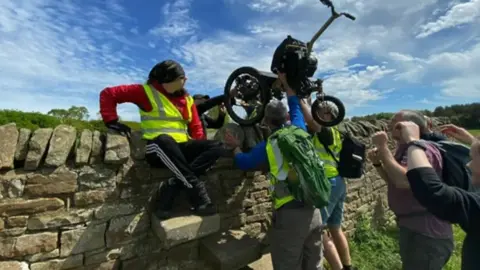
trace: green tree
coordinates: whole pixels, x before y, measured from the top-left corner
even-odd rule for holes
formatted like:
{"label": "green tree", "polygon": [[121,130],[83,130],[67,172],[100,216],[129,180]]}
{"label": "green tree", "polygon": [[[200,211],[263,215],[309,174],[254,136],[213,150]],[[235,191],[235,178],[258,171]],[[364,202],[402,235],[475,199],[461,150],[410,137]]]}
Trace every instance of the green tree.
{"label": "green tree", "polygon": [[62,123],[68,120],[88,120],[89,116],[89,112],[87,108],[83,106],[77,107],[78,106],[73,106],[68,109],[69,110],[61,109],[54,109],[50,110],[47,114],[57,118],[61,120]]}

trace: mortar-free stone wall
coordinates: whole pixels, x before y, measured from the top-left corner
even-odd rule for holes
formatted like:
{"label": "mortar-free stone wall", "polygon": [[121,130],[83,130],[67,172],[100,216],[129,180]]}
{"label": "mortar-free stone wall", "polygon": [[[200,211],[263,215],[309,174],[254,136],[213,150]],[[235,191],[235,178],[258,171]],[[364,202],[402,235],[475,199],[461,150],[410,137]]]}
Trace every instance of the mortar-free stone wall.
{"label": "mortar-free stone wall", "polygon": [[[173,175],[168,170],[150,168],[144,160],[144,144],[139,133],[132,134],[131,142],[117,134],[85,130],[79,133],[71,126],[61,125],[53,129],[46,128],[33,131],[18,128],[12,123],[0,127],[0,269],[25,270],[88,269],[240,269],[259,258],[268,248],[268,238],[266,232],[270,224],[271,204],[268,195],[268,182],[265,174],[259,171],[243,172],[235,168],[230,158],[223,158],[201,179],[206,181],[212,198],[220,211],[217,215],[202,218],[190,215],[186,199],[181,197],[176,200],[178,217],[165,221],[158,221],[151,215],[158,185]],[[350,232],[354,230],[356,215],[364,213],[375,216],[380,226],[389,220],[385,200],[385,184],[376,174],[371,164],[367,164],[365,176],[357,180],[349,180],[344,229]],[[344,122],[340,128],[352,133],[367,143],[371,134],[386,127],[386,122],[369,123],[365,122]],[[243,140],[245,148],[250,148],[268,134],[259,128],[242,128],[229,125]],[[220,130],[215,138],[220,140],[224,131]]]}

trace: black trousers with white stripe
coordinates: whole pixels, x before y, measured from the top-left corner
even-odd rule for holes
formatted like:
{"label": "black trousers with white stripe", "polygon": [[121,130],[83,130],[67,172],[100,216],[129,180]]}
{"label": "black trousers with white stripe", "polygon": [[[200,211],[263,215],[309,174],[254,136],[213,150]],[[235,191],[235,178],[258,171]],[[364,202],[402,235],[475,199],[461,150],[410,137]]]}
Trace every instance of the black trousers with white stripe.
{"label": "black trousers with white stripe", "polygon": [[[177,181],[174,183],[170,183],[170,193],[178,193],[179,190],[187,188],[188,195],[193,206],[198,206],[211,203],[211,200],[203,182],[199,180],[199,176],[212,166],[225,151],[221,142],[210,140],[193,140],[183,143],[177,143],[171,136],[163,134],[152,140],[147,142],[146,151],[146,160],[152,167],[161,168],[167,168],[174,173]],[[160,198],[162,208],[171,208],[170,201],[174,199],[174,194],[169,194],[165,197],[169,197],[172,199],[164,199]]]}

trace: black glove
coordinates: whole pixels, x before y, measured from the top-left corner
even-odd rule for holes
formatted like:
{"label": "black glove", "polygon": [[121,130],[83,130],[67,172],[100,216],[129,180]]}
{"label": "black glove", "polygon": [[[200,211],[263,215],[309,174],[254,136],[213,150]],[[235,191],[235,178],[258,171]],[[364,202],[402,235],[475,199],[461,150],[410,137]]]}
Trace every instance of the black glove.
{"label": "black glove", "polygon": [[131,133],[131,128],[126,125],[122,123],[118,122],[118,120],[114,120],[105,124],[108,129],[111,129],[116,131],[122,135],[128,137],[126,138],[130,139]]}

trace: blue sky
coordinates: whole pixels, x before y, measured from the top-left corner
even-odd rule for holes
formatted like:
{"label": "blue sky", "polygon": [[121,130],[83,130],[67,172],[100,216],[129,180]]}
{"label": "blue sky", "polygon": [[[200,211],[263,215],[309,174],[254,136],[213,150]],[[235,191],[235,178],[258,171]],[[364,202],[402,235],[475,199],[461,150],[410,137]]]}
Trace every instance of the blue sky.
{"label": "blue sky", "polygon": [[[328,10],[316,0],[144,0],[140,1],[114,0],[0,0],[0,109],[48,112],[51,108],[67,108],[74,104],[86,106],[94,118],[98,110],[98,94],[105,86],[143,82],[154,64],[168,58],[175,59],[184,65],[188,77],[187,88],[192,93],[221,94],[228,75],[235,69],[242,66],[251,66],[268,71],[274,48],[289,34],[306,41],[328,17]],[[334,23],[316,45],[315,51],[319,59],[319,67],[316,75],[325,79],[325,91],[340,98],[346,103],[349,116],[409,108],[416,109],[423,108],[432,109],[436,106],[480,101],[480,0],[461,1],[419,0],[333,0],[338,10],[346,10],[358,17],[355,22],[343,18]],[[121,104],[118,109],[122,119],[137,120],[138,115],[135,105]]]}

